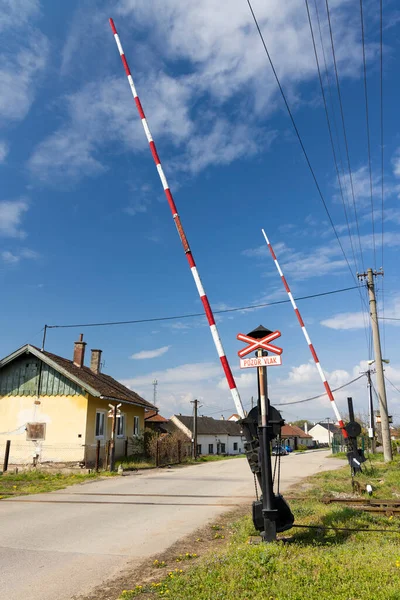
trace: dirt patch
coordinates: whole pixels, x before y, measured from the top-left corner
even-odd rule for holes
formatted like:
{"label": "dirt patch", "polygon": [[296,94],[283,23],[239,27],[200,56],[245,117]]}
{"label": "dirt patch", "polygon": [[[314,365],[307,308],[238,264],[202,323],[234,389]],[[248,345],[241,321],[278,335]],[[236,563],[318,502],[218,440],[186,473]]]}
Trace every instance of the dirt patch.
{"label": "dirt patch", "polygon": [[[88,595],[75,596],[73,600],[117,600],[123,590],[133,589],[137,585],[144,585],[154,582],[156,583],[164,579],[168,572],[178,568],[184,571],[191,567],[197,558],[185,559],[177,562],[178,555],[195,554],[199,557],[228,543],[232,533],[229,526],[232,522],[251,513],[251,506],[244,504],[218,517],[211,523],[199,529],[175,543],[162,553],[150,556],[140,564],[136,564],[122,573],[112,580],[106,581],[96,588]],[[165,566],[161,567],[154,565],[155,559],[160,563],[164,562]]]}

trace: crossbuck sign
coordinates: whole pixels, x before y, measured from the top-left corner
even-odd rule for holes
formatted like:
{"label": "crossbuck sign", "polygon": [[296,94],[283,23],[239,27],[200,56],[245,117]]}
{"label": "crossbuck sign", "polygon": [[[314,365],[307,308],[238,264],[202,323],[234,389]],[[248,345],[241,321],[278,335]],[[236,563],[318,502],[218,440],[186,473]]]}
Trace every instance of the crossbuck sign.
{"label": "crossbuck sign", "polygon": [[[282,335],[279,331],[275,331],[260,339],[253,338],[247,335],[241,334],[236,335],[238,340],[248,343],[248,346],[239,351],[238,355],[240,359],[240,368],[247,368],[265,366],[274,366],[281,365],[282,363],[281,355],[283,351],[282,349],[270,343]],[[243,359],[246,355],[258,349],[270,351],[278,356],[266,356]]]}

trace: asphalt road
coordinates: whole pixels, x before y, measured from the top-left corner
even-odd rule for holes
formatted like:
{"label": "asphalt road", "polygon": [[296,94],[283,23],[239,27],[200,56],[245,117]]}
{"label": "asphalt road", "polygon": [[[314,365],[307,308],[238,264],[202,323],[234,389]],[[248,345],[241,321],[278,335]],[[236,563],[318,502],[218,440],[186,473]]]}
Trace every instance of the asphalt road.
{"label": "asphalt road", "polygon": [[[108,579],[116,576],[128,565],[132,567],[148,557],[165,550],[175,541],[212,521],[235,504],[251,503],[254,498],[254,480],[245,459],[235,459],[180,468],[165,469],[73,486],[61,491],[0,501],[0,600],[70,600],[76,596],[89,593],[92,589]],[[329,470],[341,465],[343,461],[326,458],[327,452],[320,451],[282,457],[281,491],[319,470]]]}

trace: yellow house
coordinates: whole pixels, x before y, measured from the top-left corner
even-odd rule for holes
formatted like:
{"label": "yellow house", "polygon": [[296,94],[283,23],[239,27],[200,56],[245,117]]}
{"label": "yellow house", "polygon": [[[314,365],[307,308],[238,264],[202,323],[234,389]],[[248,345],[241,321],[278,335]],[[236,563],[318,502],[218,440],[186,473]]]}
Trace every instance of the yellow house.
{"label": "yellow house", "polygon": [[136,393],[101,371],[101,350],[93,349],[91,353],[90,368],[84,365],[86,343],[82,334],[74,346],[73,361],[26,344],[0,361],[0,457],[4,452],[6,440],[11,440],[10,464],[31,464],[37,462],[78,462],[90,465],[95,461],[96,449],[99,440],[103,459],[106,445],[112,436],[112,407],[119,405],[115,428],[115,457],[122,456],[143,433],[145,409],[155,409],[154,405],[148,402]]}

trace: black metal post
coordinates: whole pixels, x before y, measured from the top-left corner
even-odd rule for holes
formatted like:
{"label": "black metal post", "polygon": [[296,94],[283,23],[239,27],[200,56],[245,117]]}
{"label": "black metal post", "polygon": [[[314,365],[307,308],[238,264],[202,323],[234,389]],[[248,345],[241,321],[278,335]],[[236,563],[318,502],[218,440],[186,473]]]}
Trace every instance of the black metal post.
{"label": "black metal post", "polygon": [[95,471],[97,472],[99,471],[100,453],[100,440],[97,440],[96,446],[96,450],[95,467]]}
{"label": "black metal post", "polygon": [[[272,475],[271,457],[268,418],[269,409],[268,402],[268,384],[266,367],[258,367],[259,397],[261,421],[259,425],[259,433],[261,472],[262,493],[263,505],[264,531],[262,534],[263,539],[267,542],[276,540],[276,529],[274,499]],[[257,357],[262,357],[265,353],[261,349],[257,351]]]}
{"label": "black metal post", "polygon": [[3,468],[3,473],[7,472],[8,468],[9,458],[11,441],[9,440],[6,441],[6,446],[4,459]]}

